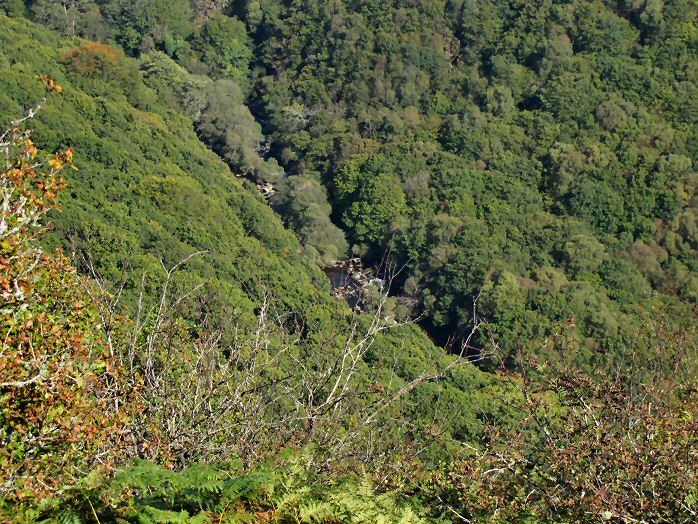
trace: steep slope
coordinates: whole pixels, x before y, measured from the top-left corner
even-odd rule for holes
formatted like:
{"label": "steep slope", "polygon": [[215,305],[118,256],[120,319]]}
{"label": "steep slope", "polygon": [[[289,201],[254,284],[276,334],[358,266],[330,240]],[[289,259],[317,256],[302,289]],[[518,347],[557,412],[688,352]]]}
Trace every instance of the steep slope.
{"label": "steep slope", "polygon": [[[48,105],[38,118],[34,138],[46,150],[69,145],[75,147],[78,170],[71,179],[70,192],[63,200],[64,212],[55,217],[58,238],[75,240],[79,248],[89,249],[104,276],[116,278],[119,264],[126,267],[136,280],[142,270],[158,271],[160,257],[167,268],[198,249],[210,252],[192,273],[211,280],[211,288],[228,295],[244,284],[252,286],[252,275],[262,280],[273,278],[280,294],[309,300],[318,294],[318,289],[327,288],[323,274],[300,256],[300,247],[294,236],[283,229],[278,219],[256,193],[234,177],[222,161],[199,141],[193,131],[191,121],[158,102],[156,94],[144,86],[137,63],[114,48],[92,43],[64,41],[44,29],[3,17],[4,35],[1,49],[5,72],[2,77],[2,117],[6,121],[40,99],[41,88],[32,77],[42,71],[54,76],[66,88],[61,98]],[[59,62],[78,47],[67,66]]]}
{"label": "steep slope", "polygon": [[[374,316],[351,315],[346,305],[330,296],[326,276],[302,256],[300,244],[250,184],[235,177],[223,162],[197,139],[190,118],[162,103],[157,94],[143,83],[137,62],[113,47],[81,40],[68,40],[21,19],[0,18],[5,30],[0,37],[0,117],[7,122],[42,97],[35,75],[49,73],[63,85],[63,95],[49,101],[33,123],[35,143],[45,151],[74,146],[78,171],[70,175],[61,213],[54,215],[55,232],[46,242],[74,253],[85,271],[97,273],[115,292],[123,281],[122,304],[134,315],[143,277],[145,307],[156,302],[165,271],[189,255],[203,251],[177,270],[170,284],[175,293],[185,294],[201,283],[202,288],[177,311],[194,336],[210,324],[231,337],[257,330],[264,299],[272,296],[273,311],[283,332],[272,342],[281,346],[289,339],[309,370],[327,370],[354,332],[370,333]],[[350,385],[357,407],[384,403],[377,391],[387,399],[415,378],[421,384],[384,413],[395,420],[395,438],[419,439],[423,428],[435,424],[445,430],[446,441],[429,444],[437,456],[445,451],[444,444],[451,437],[471,439],[481,431],[480,413],[500,410],[491,400],[492,379],[470,366],[452,368],[439,383],[422,382],[420,375],[437,373],[453,362],[415,326],[391,327],[379,318],[381,328],[373,331]],[[278,363],[294,381],[295,360]],[[328,394],[327,386],[316,391],[318,398]],[[414,418],[409,428],[399,421]],[[389,443],[387,426],[380,432]]]}

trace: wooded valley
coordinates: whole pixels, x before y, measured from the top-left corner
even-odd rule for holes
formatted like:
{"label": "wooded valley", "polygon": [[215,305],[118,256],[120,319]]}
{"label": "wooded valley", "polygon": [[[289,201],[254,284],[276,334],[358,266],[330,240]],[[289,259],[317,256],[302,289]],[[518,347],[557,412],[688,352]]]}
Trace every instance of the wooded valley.
{"label": "wooded valley", "polygon": [[[686,523],[698,521],[698,168],[698,4],[688,0],[0,0],[0,150],[3,158],[0,248],[0,522],[552,522]],[[349,267],[351,284],[339,290],[334,275]]]}

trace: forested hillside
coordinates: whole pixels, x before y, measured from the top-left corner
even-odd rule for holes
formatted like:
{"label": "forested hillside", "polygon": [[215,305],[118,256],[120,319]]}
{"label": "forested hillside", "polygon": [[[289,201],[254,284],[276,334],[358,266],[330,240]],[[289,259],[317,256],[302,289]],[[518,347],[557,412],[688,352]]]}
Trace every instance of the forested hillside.
{"label": "forested hillside", "polygon": [[[43,151],[74,148],[77,171],[71,172],[60,202],[60,212],[49,215],[55,230],[43,239],[49,248],[58,245],[73,255],[79,268],[115,296],[104,307],[109,315],[143,313],[142,322],[153,322],[145,314],[159,299],[169,270],[184,261],[167,283],[171,314],[186,320],[189,339],[217,335],[227,344],[258,334],[265,310],[271,325],[266,327],[275,344],[295,344],[298,354],[276,364],[283,369],[302,355],[309,370],[324,374],[324,365],[333,367],[345,344],[365,344],[351,388],[367,388],[366,395],[376,400],[376,392],[368,386],[377,380],[391,385],[384,395],[390,396],[408,382],[448,366],[452,361],[413,325],[399,326],[390,317],[390,299],[382,296],[368,315],[358,316],[329,294],[329,283],[318,267],[304,260],[299,243],[251,185],[234,176],[224,163],[197,139],[190,119],[160,102],[161,94],[147,86],[136,62],[114,47],[85,41],[68,41],[22,21],[5,18],[0,56],[7,68],[0,79],[3,117],[7,121],[41,98],[42,86],[34,77],[45,71],[60,83],[64,92],[50,100],[33,121],[32,140]],[[482,429],[477,417],[482,409],[489,411],[487,394],[482,401],[472,396],[492,381],[469,365],[437,387],[421,386],[404,408],[428,424],[436,422],[459,438],[477,435]],[[450,404],[462,405],[457,419],[442,411]],[[329,385],[304,385],[317,388],[318,403]]]}
{"label": "forested hillside", "polygon": [[[415,310],[426,314],[432,331],[442,340],[469,330],[473,297],[480,295],[480,313],[489,320],[501,343],[512,349],[524,344],[532,348],[562,320],[575,318],[577,334],[585,339],[589,358],[619,363],[644,309],[695,306],[698,299],[696,205],[698,27],[694,2],[532,2],[504,1],[395,2],[262,2],[236,3],[233,11],[248,22],[261,68],[251,100],[266,122],[276,155],[290,176],[278,201],[293,200],[298,176],[322,182],[329,192],[333,219],[343,228],[355,252],[372,262],[388,247],[409,267],[399,292]],[[290,208],[287,218],[292,225],[303,220]]]}
{"label": "forested hillside", "polygon": [[[178,107],[194,119],[199,136],[239,173],[278,185],[273,203],[303,244],[306,258],[325,266],[344,256],[359,254],[369,266],[381,260],[387,248],[405,269],[393,289],[404,317],[425,316],[424,326],[443,344],[470,331],[474,296],[480,296],[480,314],[487,319],[502,345],[535,347],[562,322],[575,319],[575,333],[586,341],[586,359],[619,363],[645,309],[694,307],[698,291],[695,195],[697,27],[693,2],[520,2],[516,1],[354,2],[279,1],[192,2],[162,0],[151,2],[8,2],[8,8],[65,33],[116,43],[138,58],[145,82],[159,91],[159,100]],[[141,110],[151,103],[135,90],[128,95]]]}
{"label": "forested hillside", "polygon": [[[698,511],[698,440],[696,318],[698,295],[698,8],[693,1],[343,0],[0,0],[0,123],[2,168],[0,415],[0,520],[135,522],[692,522]],[[335,296],[325,270],[357,258],[378,277],[360,290],[359,308]]]}
{"label": "forested hillside", "polygon": [[[619,362],[643,310],[653,307],[682,308],[681,302],[695,306],[698,291],[695,195],[697,34],[695,5],[690,2],[403,2],[189,2],[165,1],[152,2],[28,2],[11,2],[12,8],[63,32],[119,43],[130,55],[139,56],[144,82],[158,91],[158,101],[183,110],[194,119],[199,136],[239,173],[279,185],[273,203],[300,238],[309,259],[326,265],[353,252],[370,264],[380,261],[387,248],[406,268],[394,289],[404,316],[426,315],[425,326],[442,342],[469,332],[473,297],[481,295],[480,313],[487,318],[503,345],[535,347],[559,322],[575,318],[577,334],[587,341],[588,358]],[[61,59],[81,70],[90,89],[104,89],[106,83],[126,93],[138,110],[154,110],[153,94],[109,78],[108,65],[86,72],[99,49],[87,47]],[[126,170],[129,160],[114,158],[110,161]],[[190,237],[206,237],[189,222]],[[171,158],[157,169],[181,167]],[[103,155],[118,148],[119,141],[111,140]],[[266,221],[248,217],[250,225]]]}

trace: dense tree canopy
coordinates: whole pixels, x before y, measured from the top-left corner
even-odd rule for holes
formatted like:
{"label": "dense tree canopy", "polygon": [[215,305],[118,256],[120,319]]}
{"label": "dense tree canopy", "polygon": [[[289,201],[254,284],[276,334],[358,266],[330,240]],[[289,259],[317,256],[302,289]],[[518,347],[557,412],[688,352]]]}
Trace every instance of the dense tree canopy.
{"label": "dense tree canopy", "polygon": [[[355,249],[370,263],[389,248],[407,263],[410,286],[396,292],[412,293],[438,336],[444,339],[468,330],[473,297],[495,291],[506,273],[509,292],[521,297],[510,304],[491,296],[488,317],[505,345],[531,344],[562,319],[576,317],[578,330],[598,359],[620,359],[637,324],[636,308],[696,306],[696,248],[690,226],[696,203],[695,101],[690,95],[696,83],[696,9],[690,2],[517,2],[511,1],[439,2],[297,2],[286,5],[270,0],[262,2],[234,2],[233,12],[247,21],[257,47],[257,59],[267,73],[259,73],[251,104],[265,118],[276,156],[291,175],[318,173],[329,192],[333,220],[342,226]],[[548,287],[550,271],[565,279],[564,286]],[[302,116],[289,123],[289,106]]]}

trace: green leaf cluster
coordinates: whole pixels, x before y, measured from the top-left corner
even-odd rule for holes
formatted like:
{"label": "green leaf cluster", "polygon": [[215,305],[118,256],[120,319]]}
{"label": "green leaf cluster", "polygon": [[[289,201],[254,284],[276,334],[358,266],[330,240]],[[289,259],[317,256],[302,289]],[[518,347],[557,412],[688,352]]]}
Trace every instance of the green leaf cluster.
{"label": "green leaf cluster", "polygon": [[416,501],[394,492],[378,492],[376,486],[365,476],[346,476],[332,477],[316,473],[307,467],[311,460],[310,452],[289,452],[279,457],[273,462],[245,472],[239,463],[225,463],[210,465],[196,465],[177,473],[145,461],[134,463],[109,479],[96,473],[87,477],[80,486],[69,491],[60,503],[25,513],[25,522],[119,522],[157,523],[212,522],[241,523],[263,522],[278,523],[363,522],[415,524],[425,522],[424,511]]}

